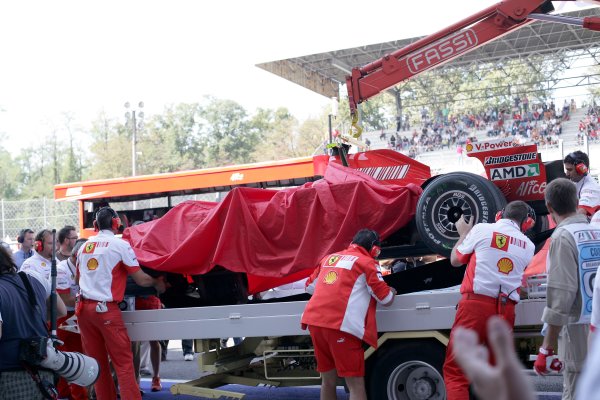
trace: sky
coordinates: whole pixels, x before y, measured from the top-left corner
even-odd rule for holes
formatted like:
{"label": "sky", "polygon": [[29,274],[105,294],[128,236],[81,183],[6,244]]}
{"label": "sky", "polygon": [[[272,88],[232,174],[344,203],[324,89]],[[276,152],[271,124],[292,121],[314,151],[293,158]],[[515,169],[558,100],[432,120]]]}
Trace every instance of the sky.
{"label": "sky", "polygon": [[5,0],[0,3],[0,133],[5,135],[4,147],[14,152],[33,143],[48,132],[48,126],[60,126],[64,112],[73,113],[76,125],[87,130],[101,110],[114,118],[124,118],[125,102],[136,104],[143,100],[145,114],[160,113],[167,104],[201,101],[205,94],[236,101],[252,113],[259,107],[268,108],[286,107],[301,120],[318,115],[331,100],[256,67],[258,63],[394,40],[432,33],[494,3],[490,0],[426,1],[286,0],[162,0],[128,0],[112,1],[61,0],[51,1]]}

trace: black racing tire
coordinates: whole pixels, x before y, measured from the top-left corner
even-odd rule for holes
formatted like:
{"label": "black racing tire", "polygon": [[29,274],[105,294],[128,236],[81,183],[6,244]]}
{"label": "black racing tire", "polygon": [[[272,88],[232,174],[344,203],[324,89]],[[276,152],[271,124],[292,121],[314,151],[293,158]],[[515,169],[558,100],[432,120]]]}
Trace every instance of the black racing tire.
{"label": "black racing tire", "polygon": [[[536,222],[534,226],[528,231],[526,233],[538,234],[545,231],[549,229],[549,219],[548,221],[549,216],[546,214],[542,215],[536,215]],[[539,243],[535,245],[535,253],[539,252],[542,249],[546,242],[546,240],[544,240]]]}
{"label": "black racing tire", "polygon": [[481,176],[465,172],[456,172],[443,175],[434,180],[427,185],[419,199],[415,217],[416,227],[421,239],[434,253],[448,257],[454,245],[459,238],[454,224],[461,216],[474,217],[475,223],[493,223],[497,212],[506,205],[506,199],[495,185]]}
{"label": "black racing tire", "polygon": [[445,400],[446,394],[442,371],[446,349],[442,344],[435,340],[422,340],[418,341],[398,341],[387,344],[376,353],[377,359],[373,361],[372,366],[368,371],[367,387],[369,400],[381,400],[428,399]]}

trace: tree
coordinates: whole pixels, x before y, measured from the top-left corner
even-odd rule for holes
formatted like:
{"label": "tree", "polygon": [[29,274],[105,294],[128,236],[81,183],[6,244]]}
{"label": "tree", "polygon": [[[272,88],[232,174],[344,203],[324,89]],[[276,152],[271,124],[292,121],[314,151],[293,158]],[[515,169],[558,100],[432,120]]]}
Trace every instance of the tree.
{"label": "tree", "polygon": [[167,106],[162,114],[151,117],[145,127],[138,135],[140,146],[142,152],[141,161],[141,170],[145,173],[169,172],[203,167],[205,163],[204,158],[204,143],[200,139],[200,132],[202,125],[200,116],[201,108],[198,103],[190,104],[181,103],[177,105]]}
{"label": "tree", "polygon": [[[17,164],[15,163],[10,154],[4,147],[0,146],[0,198],[5,199],[13,199],[17,197],[20,189],[19,184],[19,169]],[[0,133],[0,142],[4,142],[6,139],[6,135]]]}
{"label": "tree", "polygon": [[68,147],[66,149],[66,158],[64,162],[62,177],[61,182],[74,182],[82,180],[82,170],[83,166],[82,160],[83,156],[81,151],[74,142],[74,134],[80,130],[73,126],[74,116],[72,113],[63,113],[64,123],[64,127],[67,134]]}
{"label": "tree", "polygon": [[236,102],[229,100],[222,100],[207,96],[207,105],[202,108],[200,115],[203,121],[199,133],[200,139],[205,143],[204,154],[206,166],[217,166],[254,162],[253,154],[261,135],[249,122],[246,110]]}
{"label": "tree", "polygon": [[126,126],[111,119],[103,112],[98,115],[96,120],[92,121],[92,126],[90,130],[90,134],[92,138],[92,142],[90,149],[92,156],[90,162],[89,172],[86,176],[86,179],[94,179],[113,178],[127,176],[131,176],[131,133]]}
{"label": "tree", "polygon": [[298,127],[298,120],[285,108],[278,108],[277,110],[265,109],[258,109],[256,113],[252,118],[250,124],[253,129],[261,139],[259,144],[256,148],[253,158],[259,161],[275,160],[296,157],[306,154],[299,146]]}

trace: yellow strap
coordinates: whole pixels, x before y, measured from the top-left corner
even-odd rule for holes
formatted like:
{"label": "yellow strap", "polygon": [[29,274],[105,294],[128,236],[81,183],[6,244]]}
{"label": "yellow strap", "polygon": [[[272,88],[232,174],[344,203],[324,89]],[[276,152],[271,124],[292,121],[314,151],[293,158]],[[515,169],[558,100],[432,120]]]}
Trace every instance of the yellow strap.
{"label": "yellow strap", "polygon": [[352,121],[350,129],[350,135],[355,138],[359,138],[361,136],[363,129],[359,124],[358,126],[358,113],[356,112],[352,114]]}

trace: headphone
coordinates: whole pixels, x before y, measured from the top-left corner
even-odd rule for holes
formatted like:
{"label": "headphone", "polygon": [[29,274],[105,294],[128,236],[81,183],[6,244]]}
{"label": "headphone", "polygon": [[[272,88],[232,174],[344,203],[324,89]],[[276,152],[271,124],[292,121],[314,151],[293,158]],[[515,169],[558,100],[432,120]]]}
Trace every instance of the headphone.
{"label": "headphone", "polygon": [[26,234],[33,231],[29,230],[31,229],[25,228],[27,229],[22,229],[19,233],[17,237],[17,242],[21,244],[23,243],[25,238],[25,234]]}
{"label": "headphone", "polygon": [[96,213],[93,223],[94,230],[97,232],[99,231],[99,228],[97,220],[99,215],[101,211],[106,210],[110,212],[112,216],[111,221],[111,229],[114,231],[118,231],[122,223],[118,215],[115,210],[108,206],[104,206],[106,207],[101,207]]}
{"label": "headphone", "polygon": [[376,244],[373,244],[371,248],[370,253],[371,257],[376,258],[380,255],[381,251],[381,249],[380,245]]}
{"label": "headphone", "polygon": [[48,229],[44,229],[39,232],[36,235],[34,243],[34,249],[37,253],[41,253],[43,251],[44,247],[44,237],[47,233],[51,233]]}
{"label": "headphone", "polygon": [[376,258],[380,255],[381,251],[381,243],[377,233],[373,231],[372,232],[374,233],[375,237],[371,245],[371,249],[370,249],[369,253],[371,257]]}
{"label": "headphone", "polygon": [[588,168],[586,164],[572,152],[566,157],[569,157],[573,159],[573,163],[575,170],[578,174],[583,176],[587,174],[589,169]]}
{"label": "headphone", "polygon": [[[521,222],[520,226],[520,230],[524,233],[533,228],[536,222],[536,216],[535,212],[532,207],[528,205],[528,210],[527,215]],[[504,208],[496,213],[495,220],[497,222],[504,217]]]}

